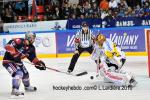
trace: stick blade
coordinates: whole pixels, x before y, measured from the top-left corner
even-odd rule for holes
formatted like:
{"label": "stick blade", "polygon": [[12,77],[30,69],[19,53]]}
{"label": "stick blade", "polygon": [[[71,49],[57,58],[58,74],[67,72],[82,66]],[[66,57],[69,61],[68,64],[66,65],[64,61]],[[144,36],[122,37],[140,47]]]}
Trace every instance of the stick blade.
{"label": "stick blade", "polygon": [[77,76],[80,76],[88,74],[87,71],[82,72],[75,75]]}

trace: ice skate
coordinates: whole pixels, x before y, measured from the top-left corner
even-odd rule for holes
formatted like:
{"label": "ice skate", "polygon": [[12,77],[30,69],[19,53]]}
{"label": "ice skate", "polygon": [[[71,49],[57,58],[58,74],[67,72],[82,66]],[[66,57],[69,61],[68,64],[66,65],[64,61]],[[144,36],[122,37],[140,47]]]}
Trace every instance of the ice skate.
{"label": "ice skate", "polygon": [[34,92],[38,89],[36,87],[30,86],[29,87],[25,87],[25,91],[30,92]]}
{"label": "ice skate", "polygon": [[71,74],[72,72],[72,70],[67,70],[67,74]]}
{"label": "ice skate", "polygon": [[11,98],[20,98],[24,97],[24,93],[19,91],[18,89],[13,89],[11,93]]}
{"label": "ice skate", "polygon": [[137,83],[137,81],[136,80],[132,78],[129,83],[130,83],[129,87],[135,87]]}

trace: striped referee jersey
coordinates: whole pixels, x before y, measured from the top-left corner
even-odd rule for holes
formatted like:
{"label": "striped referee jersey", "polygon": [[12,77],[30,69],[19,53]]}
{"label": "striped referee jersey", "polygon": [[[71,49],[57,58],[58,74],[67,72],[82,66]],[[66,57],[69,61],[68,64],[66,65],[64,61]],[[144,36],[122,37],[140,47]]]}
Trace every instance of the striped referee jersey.
{"label": "striped referee jersey", "polygon": [[81,29],[82,30],[79,30],[76,34],[75,38],[79,38],[80,39],[80,43],[79,44],[75,44],[77,49],[78,47],[78,46],[82,48],[86,48],[94,45],[93,39],[96,37],[94,36],[92,31],[88,29],[88,32],[87,33],[83,33],[85,32]]}

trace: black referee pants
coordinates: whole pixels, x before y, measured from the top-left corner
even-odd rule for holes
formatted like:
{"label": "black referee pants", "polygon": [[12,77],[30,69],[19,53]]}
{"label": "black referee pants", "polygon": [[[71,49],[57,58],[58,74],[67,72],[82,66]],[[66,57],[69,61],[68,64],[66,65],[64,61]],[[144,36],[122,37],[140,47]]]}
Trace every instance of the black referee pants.
{"label": "black referee pants", "polygon": [[93,51],[93,46],[89,46],[91,47],[83,48],[79,47],[78,49],[79,53],[74,54],[71,60],[68,70],[70,70],[72,72],[74,69],[76,63],[79,57],[82,53],[82,52],[86,51],[90,53],[91,55]]}

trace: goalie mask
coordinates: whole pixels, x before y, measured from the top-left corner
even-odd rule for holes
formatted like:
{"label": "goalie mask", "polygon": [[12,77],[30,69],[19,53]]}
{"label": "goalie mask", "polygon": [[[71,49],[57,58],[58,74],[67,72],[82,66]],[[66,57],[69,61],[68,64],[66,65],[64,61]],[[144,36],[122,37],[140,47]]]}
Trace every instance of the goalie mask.
{"label": "goalie mask", "polygon": [[104,42],[105,40],[106,42],[106,38],[103,34],[99,33],[96,37],[96,42],[100,45],[102,46]]}
{"label": "goalie mask", "polygon": [[27,32],[25,35],[25,39],[29,41],[29,44],[33,44],[35,40],[36,36],[36,34],[31,32]]}

